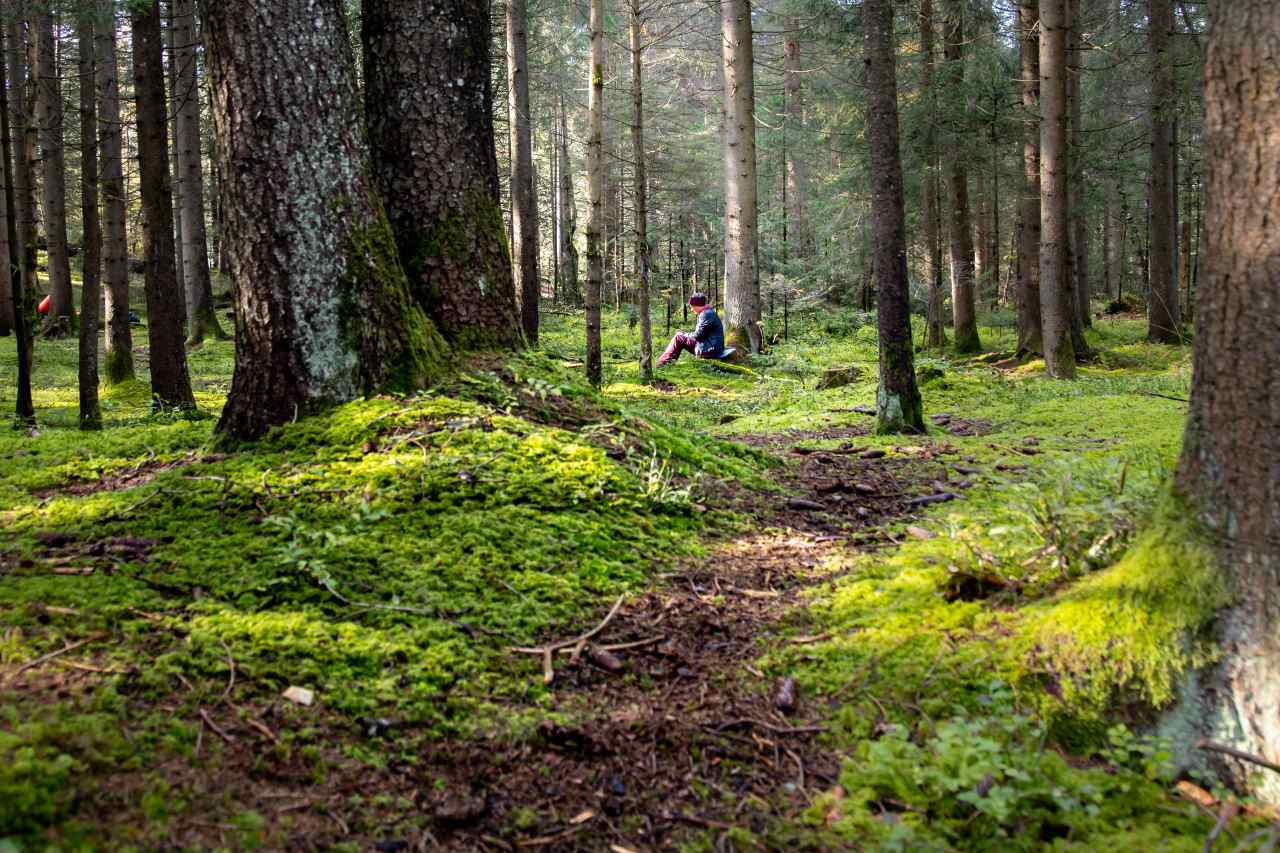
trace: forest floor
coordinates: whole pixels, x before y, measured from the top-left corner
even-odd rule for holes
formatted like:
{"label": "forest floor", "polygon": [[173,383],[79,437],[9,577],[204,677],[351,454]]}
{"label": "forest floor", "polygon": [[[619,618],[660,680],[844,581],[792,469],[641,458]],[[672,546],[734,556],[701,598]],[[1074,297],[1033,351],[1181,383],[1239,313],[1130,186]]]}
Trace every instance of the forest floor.
{"label": "forest floor", "polygon": [[[597,394],[580,383],[577,319],[549,315],[539,351],[509,359],[473,359],[449,382],[415,398],[366,400],[284,428],[251,447],[217,446],[210,419],[150,416],[141,382],[106,391],[102,434],[75,431],[75,342],[37,345],[37,430],[0,433],[0,849],[748,850],[752,849],[1201,850],[1212,832],[1253,850],[1269,838],[1262,816],[1218,822],[1220,791],[1171,767],[1178,729],[1162,723],[1184,673],[1214,654],[1202,638],[1222,594],[1193,535],[1161,494],[1179,445],[1190,379],[1189,349],[1146,344],[1138,319],[1101,320],[1090,336],[1099,353],[1075,384],[1045,381],[1035,366],[993,367],[1013,344],[1007,317],[989,317],[984,357],[917,356],[931,432],[914,438],[872,436],[876,333],[864,315],[838,312],[806,320],[748,370],[683,360],[644,386],[631,359],[636,333],[623,313],[608,316],[606,386]],[[231,345],[211,342],[190,357],[200,407],[216,414],[230,385]],[[0,339],[0,404],[12,407],[13,343]],[[849,384],[819,391],[826,370],[860,368]]]}

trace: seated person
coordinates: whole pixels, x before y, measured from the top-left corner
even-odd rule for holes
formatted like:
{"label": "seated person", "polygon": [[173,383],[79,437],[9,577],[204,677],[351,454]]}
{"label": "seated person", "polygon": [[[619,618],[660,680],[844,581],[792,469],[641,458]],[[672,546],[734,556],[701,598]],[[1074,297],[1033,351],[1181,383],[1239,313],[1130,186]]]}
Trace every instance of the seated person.
{"label": "seated person", "polygon": [[677,332],[656,364],[660,367],[678,359],[682,351],[690,351],[696,358],[719,359],[724,353],[724,327],[716,312],[709,306],[707,295],[698,291],[690,296],[688,303],[698,316],[694,332],[690,335],[684,332]]}

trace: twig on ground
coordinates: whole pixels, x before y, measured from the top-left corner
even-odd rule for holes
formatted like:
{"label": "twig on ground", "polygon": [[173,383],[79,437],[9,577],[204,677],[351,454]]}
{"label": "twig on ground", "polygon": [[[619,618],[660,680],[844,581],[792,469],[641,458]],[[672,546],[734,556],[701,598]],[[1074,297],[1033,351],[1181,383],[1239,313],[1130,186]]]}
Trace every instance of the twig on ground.
{"label": "twig on ground", "polygon": [[225,641],[220,639],[220,642],[226,652],[227,660],[229,667],[229,676],[228,683],[222,695],[224,701],[228,700],[235,685],[236,675],[236,665],[229,647]]}
{"label": "twig on ground", "polygon": [[616,615],[625,599],[625,594],[620,595],[604,619],[591,630],[573,639],[561,641],[534,648],[518,647],[509,647],[510,651],[522,653],[541,654],[543,658],[543,665],[544,683],[551,684],[554,680],[554,669],[552,661],[554,653],[564,649],[573,649],[574,658],[578,657],[588,641],[605,629]]}
{"label": "twig on ground", "polygon": [[747,726],[756,726],[777,734],[801,734],[824,733],[830,729],[823,726],[803,726],[793,727],[776,725],[750,718],[741,718],[722,723],[711,727],[715,732],[719,733],[729,729]]}
{"label": "twig on ground", "polygon": [[1200,749],[1221,753],[1265,768],[1280,774],[1280,765],[1254,754],[1228,746],[1214,743],[1203,738],[1195,745]]}
{"label": "twig on ground", "polygon": [[1140,395],[1164,399],[1185,403],[1189,403],[1190,399],[1186,398],[1163,394],[1155,392],[1145,391],[1139,391]]}
{"label": "twig on ground", "polygon": [[24,672],[37,667],[53,659],[76,649],[105,638],[107,633],[98,633],[87,638],[73,643],[53,652],[48,653],[24,664],[12,673],[9,680],[15,679]]}
{"label": "twig on ground", "polygon": [[234,738],[216,724],[202,707],[198,709],[198,714],[206,725],[225,742],[230,745],[234,745],[235,741]]}

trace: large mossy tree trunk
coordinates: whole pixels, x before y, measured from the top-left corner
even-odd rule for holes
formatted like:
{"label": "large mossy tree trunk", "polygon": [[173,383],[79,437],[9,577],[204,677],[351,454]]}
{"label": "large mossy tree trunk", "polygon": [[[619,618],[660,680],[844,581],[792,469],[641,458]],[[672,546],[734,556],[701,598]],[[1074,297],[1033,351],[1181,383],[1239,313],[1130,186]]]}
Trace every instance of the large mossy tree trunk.
{"label": "large mossy tree trunk", "polygon": [[462,349],[515,347],[523,340],[499,194],[490,75],[490,25],[488,4],[474,0],[364,0],[362,19],[366,111],[375,180],[383,199],[412,293],[448,339]]}
{"label": "large mossy tree trunk", "polygon": [[202,5],[225,206],[230,271],[236,291],[236,365],[231,392],[217,429],[235,438],[254,438],[311,410],[384,389],[402,391],[419,387],[441,371],[446,347],[433,325],[412,298],[387,219],[371,183],[351,49],[341,0],[225,0]]}
{"label": "large mossy tree trunk", "polygon": [[[1280,6],[1269,0],[1211,4],[1206,66],[1205,114],[1206,194],[1200,279],[1196,290],[1194,375],[1190,415],[1177,476],[1178,489],[1204,515],[1221,547],[1221,564],[1236,600],[1217,622],[1223,658],[1199,683],[1200,718],[1210,739],[1280,764],[1280,384],[1276,381],[1280,352],[1280,156],[1280,63]],[[1280,775],[1221,756],[1220,770],[1236,783],[1272,804],[1280,804]]]}
{"label": "large mossy tree trunk", "polygon": [[175,184],[179,201],[180,263],[188,316],[188,346],[199,345],[208,335],[223,341],[228,337],[219,324],[213,304],[212,284],[208,258],[208,243],[205,219],[204,180],[200,141],[200,88],[197,69],[194,0],[171,0],[173,12],[171,33],[175,87],[172,95],[174,106]]}
{"label": "large mossy tree trunk", "polygon": [[602,380],[601,349],[601,301],[603,281],[604,176],[605,168],[603,144],[603,105],[605,60],[603,0],[589,0],[589,17],[590,62],[588,68],[588,137],[586,154],[588,215],[586,230],[587,273],[585,290],[586,370],[588,380],[598,387]]}
{"label": "large mossy tree trunk", "polygon": [[1180,336],[1179,301],[1175,274],[1172,218],[1175,204],[1175,190],[1173,178],[1172,112],[1175,106],[1172,55],[1169,42],[1172,20],[1171,0],[1149,0],[1149,50],[1151,62],[1151,126],[1149,255],[1150,285],[1148,312],[1148,336],[1153,342],[1176,343]]}
{"label": "large mossy tree trunk", "polygon": [[79,423],[82,430],[101,429],[102,421],[98,392],[99,381],[98,356],[101,292],[101,250],[102,242],[98,206],[98,138],[95,81],[95,31],[94,12],[90,9],[79,12],[77,24],[79,55],[81,190],[83,236],[81,309],[80,313],[78,382],[79,386]]}
{"label": "large mossy tree trunk", "polygon": [[169,165],[167,115],[159,0],[153,0],[145,7],[134,8],[131,20],[134,77],[137,100],[136,112],[145,268],[145,286],[152,398],[155,406],[162,409],[190,409],[195,407],[184,347],[185,302],[177,276],[174,237],[173,202]]}
{"label": "large mossy tree trunk", "polygon": [[33,36],[36,46],[34,71],[37,89],[35,120],[37,124],[43,176],[42,187],[42,202],[47,250],[47,266],[51,299],[49,314],[49,330],[57,334],[67,334],[74,328],[76,317],[68,251],[66,200],[66,170],[63,138],[64,130],[64,109],[53,14],[47,7],[32,16]]}
{"label": "large mossy tree trunk", "polygon": [[506,0],[506,50],[508,90],[508,110],[511,154],[510,189],[512,220],[512,248],[514,287],[519,304],[521,325],[527,342],[535,345],[538,335],[540,291],[538,263],[538,219],[532,150],[528,65],[527,0]]}
{"label": "large mossy tree trunk", "polygon": [[1018,315],[1018,358],[1031,358],[1043,352],[1040,286],[1040,248],[1041,236],[1040,133],[1039,0],[1019,0],[1019,24],[1021,71],[1021,93],[1024,127],[1022,192],[1019,205],[1020,218],[1017,297]]}
{"label": "large mossy tree trunk", "polygon": [[943,268],[941,234],[940,166],[938,158],[936,126],[937,118],[937,96],[934,78],[936,57],[932,0],[921,0],[919,21],[922,69],[921,74],[921,97],[929,116],[921,132],[921,156],[925,169],[922,185],[922,221],[928,276],[928,299],[926,313],[926,348],[944,350],[946,343],[944,311]]}
{"label": "large mossy tree trunk", "polygon": [[754,54],[752,40],[751,5],[745,0],[721,0],[722,65],[724,76],[723,154],[725,179],[724,292],[726,344],[744,353],[759,353],[762,345],[760,326],[760,297],[757,261],[758,222],[756,144],[754,108]]}
{"label": "large mossy tree trunk", "polygon": [[[22,86],[18,81],[25,79],[22,73],[20,25],[10,22],[4,29],[4,39],[0,41],[0,52],[4,68],[0,73],[0,147],[3,153],[4,203],[9,214],[6,223],[6,237],[10,247],[4,272],[9,282],[16,355],[15,428],[33,424],[35,419],[31,384],[33,313],[30,309],[31,291],[27,289],[25,247],[17,201],[16,175],[22,172],[22,163],[15,161],[15,153],[20,151],[19,142],[20,132],[16,109],[11,113],[9,100],[22,101]],[[6,87],[6,78],[14,84]],[[11,129],[11,115],[15,119]]]}
{"label": "large mossy tree trunk", "polygon": [[103,235],[103,268],[105,288],[105,379],[108,384],[117,384],[135,377],[132,347],[132,332],[129,319],[129,289],[126,223],[126,199],[124,187],[117,50],[115,27],[106,23],[115,21],[115,0],[96,0],[96,17],[105,24],[95,34],[97,53],[96,81],[99,120],[100,180]]}
{"label": "large mossy tree trunk", "polygon": [[871,164],[873,201],[874,267],[878,293],[877,308],[880,371],[877,398],[877,433],[924,432],[922,401],[915,379],[909,305],[902,169],[900,155],[892,0],[866,0],[864,5],[865,61],[867,70],[868,114],[867,131]]}
{"label": "large mossy tree trunk", "polygon": [[[949,157],[950,235],[950,253],[952,288],[954,345],[957,353],[978,353],[982,348],[977,327],[974,270],[974,242],[970,213],[967,162],[961,151],[962,144],[958,141]],[[946,32],[944,54],[948,64],[948,75],[953,92],[961,92],[964,86],[965,9],[962,0],[952,0],[945,23]]]}
{"label": "large mossy tree trunk", "polygon": [[1070,379],[1075,377],[1075,355],[1071,331],[1072,317],[1076,310],[1071,298],[1068,283],[1068,266],[1067,121],[1066,41],[1067,37],[1066,0],[1040,0],[1041,160],[1041,208],[1040,287],[1043,346],[1047,374],[1054,378]]}

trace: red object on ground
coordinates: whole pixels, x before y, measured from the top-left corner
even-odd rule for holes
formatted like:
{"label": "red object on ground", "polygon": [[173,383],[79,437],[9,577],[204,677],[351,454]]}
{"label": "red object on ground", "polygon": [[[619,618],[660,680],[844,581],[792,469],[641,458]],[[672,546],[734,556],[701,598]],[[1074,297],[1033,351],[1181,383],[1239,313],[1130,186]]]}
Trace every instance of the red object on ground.
{"label": "red object on ground", "polygon": [[42,301],[38,304],[38,312],[41,314],[46,314],[49,312],[51,304],[51,295],[46,295]]}

